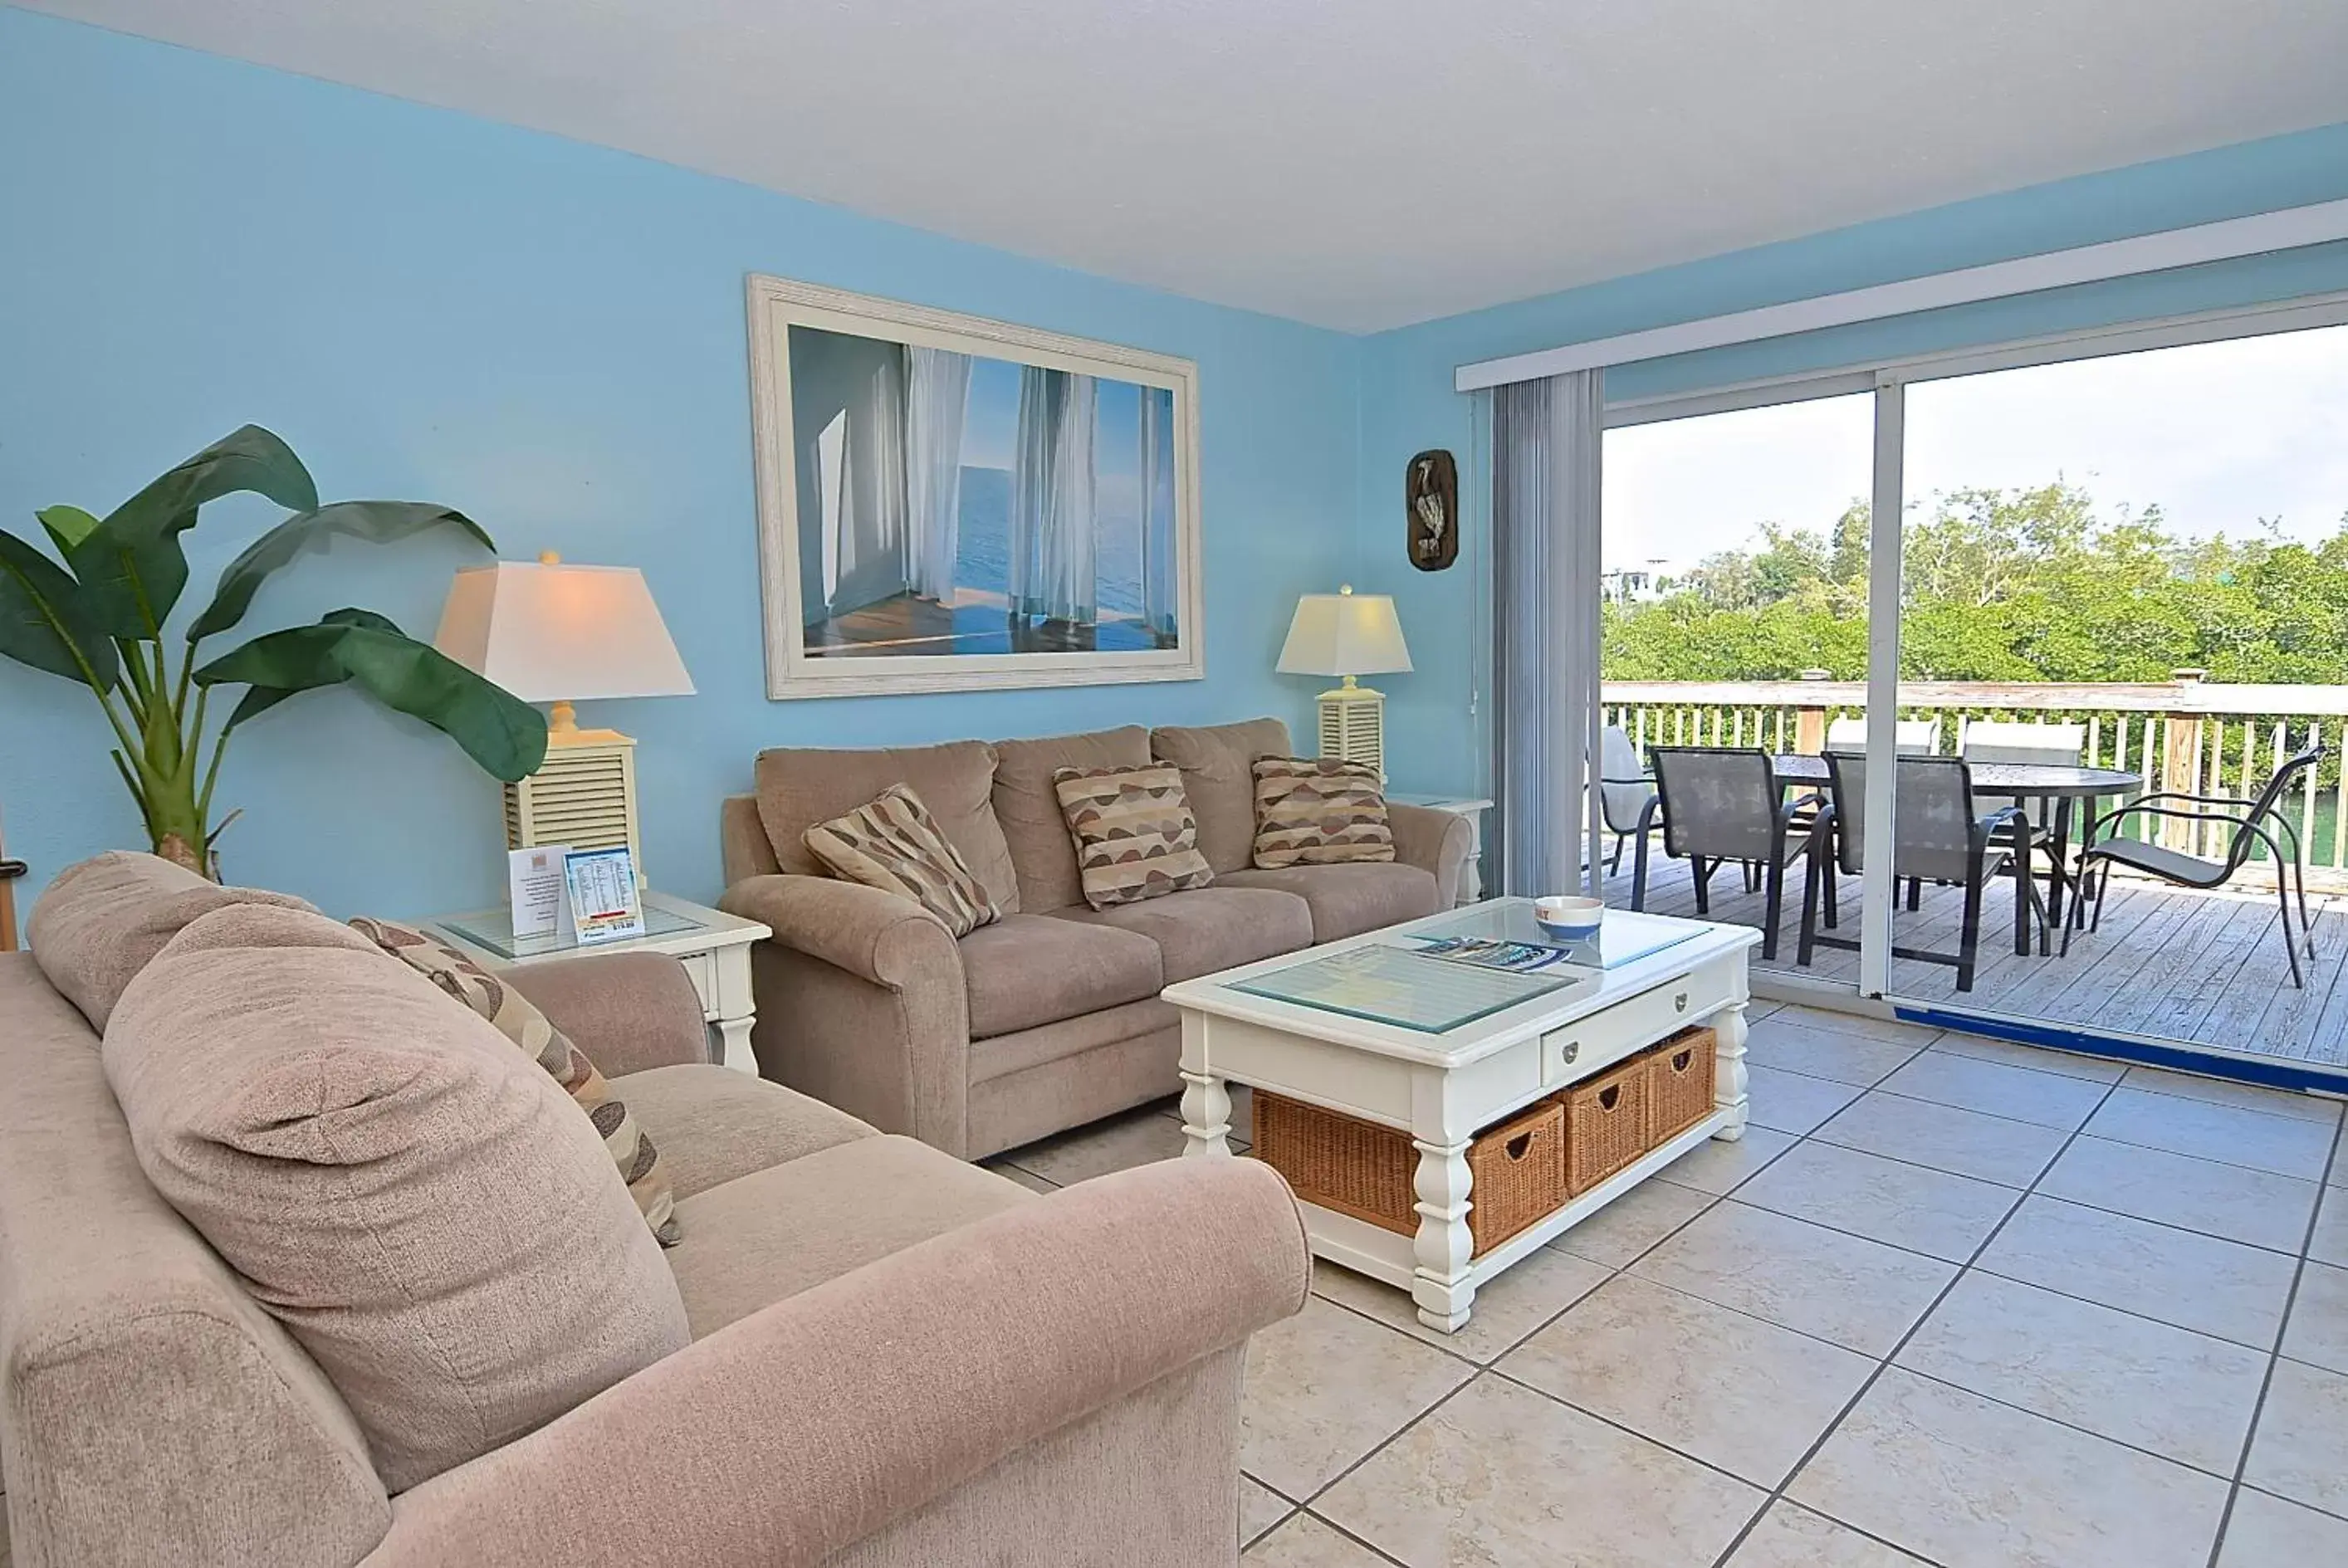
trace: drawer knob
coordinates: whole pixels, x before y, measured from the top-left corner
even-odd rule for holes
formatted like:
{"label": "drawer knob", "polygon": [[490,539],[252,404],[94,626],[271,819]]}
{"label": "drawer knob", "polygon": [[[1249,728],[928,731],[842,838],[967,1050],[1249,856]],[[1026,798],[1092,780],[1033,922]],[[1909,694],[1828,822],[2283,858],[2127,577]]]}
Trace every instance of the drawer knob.
{"label": "drawer knob", "polygon": [[1561,1048],[1560,1058],[1562,1063],[1570,1064],[1578,1060],[1580,1050],[1578,1041],[1569,1041]]}
{"label": "drawer knob", "polygon": [[1675,994],[1674,1004],[1675,1012],[1684,1013],[1687,1009],[1689,999],[1689,994],[1684,991]]}

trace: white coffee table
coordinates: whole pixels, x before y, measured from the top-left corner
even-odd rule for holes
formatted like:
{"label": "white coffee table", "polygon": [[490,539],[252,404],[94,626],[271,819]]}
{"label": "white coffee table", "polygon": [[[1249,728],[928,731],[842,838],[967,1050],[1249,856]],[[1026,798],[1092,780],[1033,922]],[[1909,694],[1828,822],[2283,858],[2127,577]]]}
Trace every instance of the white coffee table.
{"label": "white coffee table", "polygon": [[[1307,1203],[1306,1227],[1314,1255],[1412,1292],[1422,1322],[1447,1333],[1468,1323],[1477,1288],[1708,1139],[1739,1139],[1746,1123],[1747,951],[1760,938],[1751,927],[1614,911],[1605,917],[1606,966],[1572,967],[1567,986],[1439,1030],[1389,1021],[1406,1008],[1363,1008],[1365,1017],[1239,989],[1251,984],[1283,988],[1281,970],[1372,945],[1396,946],[1412,935],[1532,935],[1527,900],[1503,898],[1172,986],[1163,995],[1181,1010],[1186,1155],[1229,1157],[1230,1082],[1238,1081],[1409,1132],[1417,1151],[1416,1235],[1405,1235]],[[1715,1112],[1538,1224],[1476,1258],[1468,1217],[1473,1201],[1467,1152],[1478,1131],[1697,1022],[1717,1031]]]}

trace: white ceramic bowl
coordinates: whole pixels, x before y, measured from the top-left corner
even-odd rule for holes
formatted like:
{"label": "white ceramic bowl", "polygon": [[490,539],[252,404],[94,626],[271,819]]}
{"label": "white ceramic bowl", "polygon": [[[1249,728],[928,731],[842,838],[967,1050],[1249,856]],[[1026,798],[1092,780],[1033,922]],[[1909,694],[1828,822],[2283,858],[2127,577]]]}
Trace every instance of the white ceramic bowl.
{"label": "white ceramic bowl", "polygon": [[1570,896],[1551,896],[1536,898],[1533,903],[1534,917],[1542,932],[1555,939],[1570,941],[1591,938],[1599,933],[1605,910],[1604,901],[1594,897]]}

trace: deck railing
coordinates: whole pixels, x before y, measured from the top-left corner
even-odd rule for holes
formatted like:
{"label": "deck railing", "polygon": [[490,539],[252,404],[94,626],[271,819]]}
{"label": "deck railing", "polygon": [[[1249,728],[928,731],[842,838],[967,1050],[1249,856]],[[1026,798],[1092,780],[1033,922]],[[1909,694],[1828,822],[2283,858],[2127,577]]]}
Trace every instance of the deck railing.
{"label": "deck railing", "polygon": [[[2326,747],[2326,758],[2280,804],[2298,832],[2307,866],[2319,881],[2348,886],[2348,784],[2340,762],[2348,740],[2348,686],[2209,683],[2196,671],[2180,671],[2171,682],[2135,684],[2086,683],[1901,682],[1899,718],[1932,721],[1940,754],[1962,755],[1966,728],[1982,720],[2077,724],[2085,731],[2085,764],[2137,773],[2149,789],[2254,797],[2281,761],[2317,740]],[[1866,683],[1818,676],[1781,682],[1604,682],[1606,723],[1620,725],[1641,754],[1656,744],[1754,745],[1782,753],[1818,753],[1834,719],[1865,714]],[[2223,827],[2137,816],[2130,830],[2196,854],[2221,853]]]}

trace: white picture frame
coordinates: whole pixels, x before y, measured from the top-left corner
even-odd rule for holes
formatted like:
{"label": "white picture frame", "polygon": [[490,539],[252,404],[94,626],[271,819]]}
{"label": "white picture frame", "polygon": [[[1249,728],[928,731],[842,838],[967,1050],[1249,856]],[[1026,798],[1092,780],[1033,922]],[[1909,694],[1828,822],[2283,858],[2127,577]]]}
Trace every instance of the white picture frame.
{"label": "white picture frame", "polygon": [[[776,700],[1200,680],[1204,676],[1204,600],[1200,550],[1197,364],[1184,358],[755,273],[747,287],[767,695]],[[1004,374],[1016,371],[1014,460],[971,495],[1004,493],[1003,586],[958,580],[977,548],[994,548],[961,497],[973,467],[961,461],[983,379],[992,432],[1003,429]],[[1112,405],[1135,415],[1133,472],[1114,474],[1130,520],[1094,507],[1104,461]],[[869,438],[852,458],[847,405],[816,431],[795,428],[794,404],[809,425],[829,406],[834,380],[861,400],[852,409],[896,442],[892,474],[881,442]],[[932,413],[925,447],[916,410],[955,406],[935,385],[961,364],[963,420],[942,456],[933,433],[948,422]],[[1078,564],[1038,540],[1070,514],[1085,517]],[[1037,474],[1076,472],[1064,428],[1081,447],[1081,504],[1066,504]],[[1107,579],[1098,571],[1100,537],[1121,550],[1129,527],[1137,577]],[[870,350],[884,371],[857,382],[857,369],[829,369]],[[926,498],[869,500],[893,482]],[[1041,555],[1052,559],[1048,593],[1034,589]],[[942,545],[923,518],[953,517]],[[843,521],[842,513],[860,504],[880,517]],[[932,453],[926,491],[915,468]],[[877,492],[857,464],[884,475]],[[884,369],[894,345],[900,368]]]}

